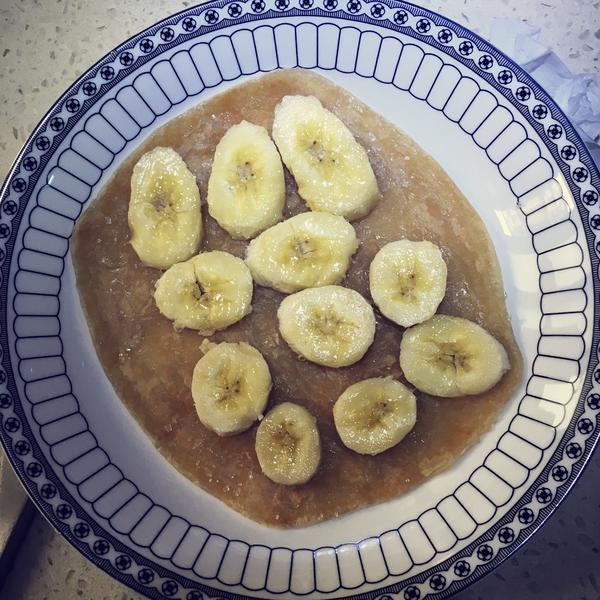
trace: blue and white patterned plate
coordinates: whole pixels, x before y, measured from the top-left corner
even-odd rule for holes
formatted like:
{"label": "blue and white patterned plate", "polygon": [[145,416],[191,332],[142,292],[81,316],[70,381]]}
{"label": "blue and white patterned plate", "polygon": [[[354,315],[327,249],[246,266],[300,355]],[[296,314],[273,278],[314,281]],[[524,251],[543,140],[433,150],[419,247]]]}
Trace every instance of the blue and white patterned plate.
{"label": "blue and white patterned plate", "polygon": [[[112,576],[150,597],[179,599],[307,596],[417,599],[449,596],[497,566],[541,525],[571,487],[590,455],[600,433],[600,372],[598,365],[597,289],[600,248],[599,175],[579,137],[553,101],[514,63],[466,29],[438,15],[396,0],[218,0],[180,13],[128,40],[83,74],[48,112],[18,157],[2,189],[0,220],[1,304],[0,437],[14,467],[35,503],[74,546]],[[495,426],[454,467],[398,499],[317,525],[283,533],[244,519],[185,479],[160,456],[114,394],[94,353],[75,287],[68,242],[75,222],[119,162],[157,126],[196,103],[261,72],[294,65],[317,70],[343,86],[413,136],[444,167],[484,219],[501,260],[510,314],[525,360],[525,379]]]}

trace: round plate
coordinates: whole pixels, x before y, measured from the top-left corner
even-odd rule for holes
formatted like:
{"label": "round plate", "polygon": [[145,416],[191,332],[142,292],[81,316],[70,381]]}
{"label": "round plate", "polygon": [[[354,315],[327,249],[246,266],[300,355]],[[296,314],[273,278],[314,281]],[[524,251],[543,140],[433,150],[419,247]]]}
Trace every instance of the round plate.
{"label": "round plate", "polygon": [[[35,503],[72,544],[109,574],[152,598],[281,597],[311,596],[419,599],[431,594],[446,598],[495,567],[528,538],[552,512],[574,482],[599,438],[600,397],[595,292],[598,285],[599,175],[578,135],[555,104],[525,72],[474,34],[440,16],[402,2],[352,0],[219,0],[180,13],[126,41],[77,80],[50,110],[20,153],[3,187],[0,217],[1,304],[0,437],[13,465]],[[319,70],[406,131],[442,165],[481,215],[494,242],[503,270],[509,310],[525,361],[525,378],[492,430],[453,467],[405,496],[319,525],[284,532],[258,525],[235,513],[185,479],[161,457],[115,395],[94,353],[75,285],[68,244],[75,222],[117,165],[157,126],[193,105],[260,72],[295,66]]]}

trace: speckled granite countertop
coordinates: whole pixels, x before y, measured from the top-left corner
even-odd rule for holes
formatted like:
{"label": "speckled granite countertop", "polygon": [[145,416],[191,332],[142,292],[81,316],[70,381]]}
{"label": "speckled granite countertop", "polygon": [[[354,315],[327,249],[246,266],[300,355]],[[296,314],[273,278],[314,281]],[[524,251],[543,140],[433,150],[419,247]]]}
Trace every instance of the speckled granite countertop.
{"label": "speckled granite countertop", "polygon": [[[0,176],[4,176],[22,144],[45,111],[73,79],[125,38],[192,3],[178,0],[105,0],[98,2],[75,0],[0,0]],[[459,600],[503,600],[508,596],[522,600],[600,600],[600,452],[595,457],[569,496],[542,530],[524,547],[492,574],[461,594]],[[418,4],[442,13],[484,35],[493,17],[510,17],[542,27],[541,41],[555,50],[574,72],[600,72],[600,0],[445,0],[421,0]],[[113,580],[89,563],[52,529],[41,516],[37,516],[18,556],[14,569],[0,595],[8,600],[123,600],[142,598]],[[7,502],[14,508],[23,498],[0,456],[0,492],[10,490],[10,498],[0,501],[0,548],[4,522],[10,518]]]}

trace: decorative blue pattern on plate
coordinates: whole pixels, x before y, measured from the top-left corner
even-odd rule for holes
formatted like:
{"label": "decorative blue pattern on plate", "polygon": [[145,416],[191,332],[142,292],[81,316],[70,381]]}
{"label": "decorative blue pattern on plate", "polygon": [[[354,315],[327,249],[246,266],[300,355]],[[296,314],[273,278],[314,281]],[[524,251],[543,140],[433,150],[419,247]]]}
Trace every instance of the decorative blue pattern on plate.
{"label": "decorative blue pattern on plate", "polygon": [[[240,594],[301,596],[312,592],[416,600],[430,595],[447,597],[498,565],[537,529],[572,485],[598,440],[600,407],[596,308],[588,302],[597,288],[600,247],[599,176],[585,148],[563,114],[530,77],[499,52],[457,24],[406,3],[324,0],[220,0],[183,12],[135,36],[91,68],[64,95],[42,121],[19,156],[3,188],[0,221],[1,289],[0,437],[17,472],[37,505],[79,550],[114,577],[153,598],[235,597]],[[116,399],[95,358],[78,302],[68,255],[69,237],[83,208],[114,167],[153,127],[236,80],[273,69],[297,66],[320,69],[411,133],[451,173],[485,219],[500,254],[514,326],[519,331],[528,371],[520,398],[515,398],[491,433],[454,468],[404,498],[299,532],[274,533],[239,517],[189,484],[158,456]],[[183,501],[164,493],[169,485],[179,485]],[[472,164],[483,170],[493,185],[468,167]],[[156,471],[157,485],[142,475]],[[412,124],[399,114],[410,109]],[[454,153],[439,148],[454,143]],[[198,509],[185,505],[193,497]]]}

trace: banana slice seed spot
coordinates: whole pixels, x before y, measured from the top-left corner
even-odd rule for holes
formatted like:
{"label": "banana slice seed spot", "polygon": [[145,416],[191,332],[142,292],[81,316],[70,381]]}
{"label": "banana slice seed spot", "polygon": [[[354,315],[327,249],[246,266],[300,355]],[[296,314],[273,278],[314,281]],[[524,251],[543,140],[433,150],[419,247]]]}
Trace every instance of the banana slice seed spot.
{"label": "banana slice seed spot", "polygon": [[381,399],[376,405],[373,412],[375,418],[378,423],[389,413],[389,403],[390,401],[386,399]]}
{"label": "banana slice seed spot", "polygon": [[284,423],[274,435],[274,437],[279,448],[281,448],[282,452],[291,457],[298,451],[298,440],[289,429],[293,427],[293,423]]}
{"label": "banana slice seed spot", "polygon": [[[326,159],[327,155],[324,148],[317,140],[313,140],[312,144],[308,148],[308,152],[315,158],[320,162],[322,162]],[[330,161],[335,162],[334,157]]]}
{"label": "banana slice seed spot", "polygon": [[[390,414],[390,408],[387,400],[381,400],[372,406],[366,405],[358,421],[359,428],[369,431],[382,424],[386,416]],[[365,400],[368,404],[368,400],[366,397]]]}
{"label": "banana slice seed spot", "polygon": [[441,363],[442,368],[448,369],[456,373],[460,371],[468,372],[470,369],[469,361],[470,357],[467,353],[458,349],[452,344],[443,344],[438,346],[439,350],[438,355],[432,359]]}
{"label": "banana slice seed spot", "polygon": [[349,337],[356,328],[355,324],[348,320],[344,319],[335,313],[334,309],[332,307],[322,310],[314,311],[311,326],[325,336],[340,336],[340,338]]}
{"label": "banana slice seed spot", "polygon": [[163,229],[172,227],[175,220],[175,211],[173,211],[171,207],[161,196],[157,198],[154,198],[144,206],[144,213],[148,218],[152,218],[157,212],[160,216],[160,219],[153,222],[152,230]]}
{"label": "banana slice seed spot", "polygon": [[197,300],[202,300],[207,295],[207,291],[199,280],[196,279],[192,286],[191,293],[193,297]]}
{"label": "banana slice seed spot", "polygon": [[293,245],[294,253],[298,258],[302,258],[306,256],[315,252],[316,250],[309,237],[293,241]]}
{"label": "banana slice seed spot", "polygon": [[246,183],[256,177],[254,171],[253,173],[252,164],[248,161],[246,161],[242,164],[238,165],[237,169],[237,173],[239,178],[242,182],[242,183]]}
{"label": "banana slice seed spot", "polygon": [[418,285],[417,278],[416,274],[413,272],[408,275],[402,274],[399,275],[399,294],[402,300],[409,302],[412,302],[416,300],[415,293],[415,289]]}
{"label": "banana slice seed spot", "polygon": [[160,212],[166,209],[172,207],[169,201],[165,199],[162,195],[157,195],[152,199],[151,203],[156,210]]}
{"label": "banana slice seed spot", "polygon": [[237,377],[232,379],[226,372],[221,372],[217,385],[220,395],[218,402],[229,407],[234,408],[237,403],[236,399],[242,392],[242,381]]}

